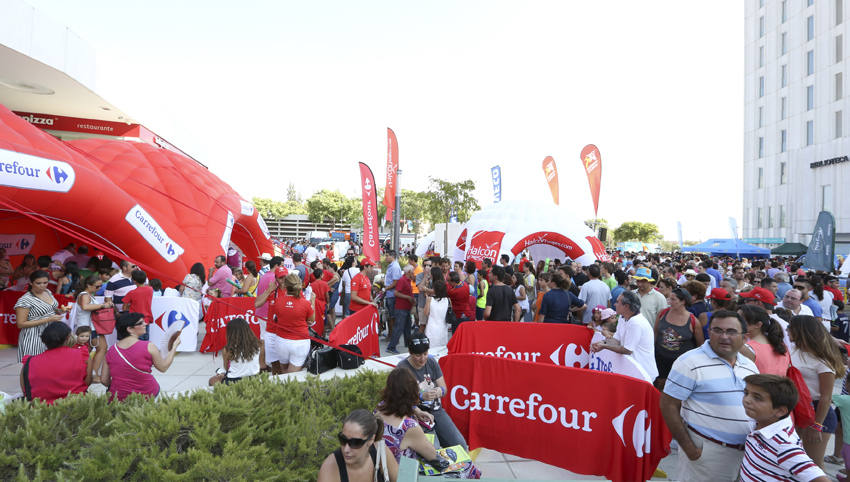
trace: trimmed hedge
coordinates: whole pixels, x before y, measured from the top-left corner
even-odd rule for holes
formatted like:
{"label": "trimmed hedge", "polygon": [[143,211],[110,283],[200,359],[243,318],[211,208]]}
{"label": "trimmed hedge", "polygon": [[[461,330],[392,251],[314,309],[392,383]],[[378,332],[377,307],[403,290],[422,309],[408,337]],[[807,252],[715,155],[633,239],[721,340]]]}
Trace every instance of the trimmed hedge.
{"label": "trimmed hedge", "polygon": [[276,382],[263,375],[228,386],[219,383],[213,391],[200,391],[174,398],[164,397],[150,402],[134,394],[123,403],[108,403],[105,396],[89,394],[57,401],[53,406],[17,401],[7,405],[5,414],[0,416],[0,480],[54,480],[58,479],[117,480],[314,480],[323,459],[338,446],[336,435],[345,416],[355,408],[374,409],[388,373],[367,372],[350,377],[321,381],[314,377],[305,382]]}

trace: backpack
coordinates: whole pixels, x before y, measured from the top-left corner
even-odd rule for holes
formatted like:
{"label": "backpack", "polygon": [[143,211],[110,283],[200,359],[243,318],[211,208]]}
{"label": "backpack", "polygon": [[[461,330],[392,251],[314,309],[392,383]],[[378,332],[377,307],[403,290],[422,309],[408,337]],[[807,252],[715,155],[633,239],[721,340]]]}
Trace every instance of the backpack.
{"label": "backpack", "polygon": [[798,393],[798,401],[792,412],[792,417],[794,424],[797,428],[805,428],[811,426],[815,421],[815,415],[810,392],[803,378],[801,373],[796,367],[789,365],[785,376],[792,381],[797,389]]}
{"label": "backpack", "polygon": [[[341,368],[346,370],[351,369],[355,369],[362,365],[365,361],[363,357],[359,356],[341,350],[337,350],[337,365]],[[349,344],[339,346],[339,347],[356,353],[362,356],[362,352],[357,345]]]}

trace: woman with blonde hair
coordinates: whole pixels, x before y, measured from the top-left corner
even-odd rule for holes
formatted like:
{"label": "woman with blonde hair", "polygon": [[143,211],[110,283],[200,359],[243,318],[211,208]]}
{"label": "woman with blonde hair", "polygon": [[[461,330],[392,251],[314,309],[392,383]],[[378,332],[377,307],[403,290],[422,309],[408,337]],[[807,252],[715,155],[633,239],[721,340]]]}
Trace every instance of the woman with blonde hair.
{"label": "woman with blonde hair", "polygon": [[846,369],[837,346],[818,319],[808,315],[799,315],[792,317],[787,329],[790,340],[794,345],[791,355],[791,364],[800,371],[812,397],[815,414],[815,423],[801,431],[803,446],[806,452],[819,467],[824,468],[824,454],[831,434],[835,433],[838,422],[836,414],[830,404],[835,380],[844,376]]}

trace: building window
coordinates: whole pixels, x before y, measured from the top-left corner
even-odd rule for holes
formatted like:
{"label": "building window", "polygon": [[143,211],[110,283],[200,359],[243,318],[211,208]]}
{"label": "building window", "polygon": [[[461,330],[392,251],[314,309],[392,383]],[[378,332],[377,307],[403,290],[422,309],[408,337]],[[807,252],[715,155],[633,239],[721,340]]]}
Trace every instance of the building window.
{"label": "building window", "polygon": [[[780,165],[780,185],[782,185],[786,184],[787,178],[787,166],[786,162],[781,162]],[[785,134],[785,133],[784,129],[782,132],[783,134],[783,139]]]}
{"label": "building window", "polygon": [[831,185],[822,185],[822,202],[821,211],[832,211],[832,190]]}
{"label": "building window", "polygon": [[757,219],[756,220],[756,224],[757,228],[761,228],[763,227],[762,218],[762,209],[763,208],[759,207],[756,210],[756,215]]}
{"label": "building window", "polygon": [[759,97],[763,97],[764,95],[764,87],[765,83],[764,80],[764,76],[760,76],[759,79]]}
{"label": "building window", "polygon": [[834,91],[835,93],[834,100],[840,100],[843,96],[843,72],[839,72],[835,74],[834,81]]}
{"label": "building window", "polygon": [[758,109],[758,126],[759,128],[763,127],[763,106],[759,106]]}
{"label": "building window", "polygon": [[764,6],[764,0],[759,0],[759,8],[765,7]]}
{"label": "building window", "polygon": [[834,138],[838,138],[842,137],[843,133],[843,127],[842,111],[835,111],[835,123],[834,127],[835,131]]}
{"label": "building window", "polygon": [[781,55],[783,55],[787,53],[787,34],[788,33],[784,32],[781,35]]}
{"label": "building window", "polygon": [[[786,152],[787,144],[787,137],[786,130],[782,129],[780,133],[780,152]],[[782,171],[780,174],[781,179],[783,178],[784,174]],[[785,182],[781,182],[782,185]],[[782,163],[783,165],[784,167],[784,163]]]}
{"label": "building window", "polygon": [[787,19],[787,0],[782,0],[781,5],[781,22],[784,23]]}
{"label": "building window", "polygon": [[764,169],[761,167],[759,167],[757,173],[758,171],[757,182],[757,187],[759,188],[763,188],[763,184],[764,178],[763,180]]}
{"label": "building window", "polygon": [[773,223],[772,210],[772,206],[768,206],[767,215],[767,222],[768,228],[770,228],[774,227]]}
{"label": "building window", "polygon": [[806,87],[806,103],[807,107],[806,110],[809,111],[813,109],[814,105],[814,98],[813,87],[814,86],[810,85]]}
{"label": "building window", "polygon": [[840,25],[843,21],[843,0],[835,0],[835,25]]}
{"label": "building window", "polygon": [[760,46],[759,49],[759,67],[763,67],[764,65],[764,46]]}
{"label": "building window", "polygon": [[835,63],[840,63],[843,59],[843,35],[837,35],[835,38]]}
{"label": "building window", "polygon": [[813,120],[810,120],[806,122],[806,145],[809,146],[813,145],[814,141],[814,135]]}
{"label": "building window", "polygon": [[814,2],[814,0],[807,0],[807,6],[812,6]]}
{"label": "building window", "polygon": [[765,25],[764,16],[760,16],[759,19],[759,38],[764,37],[765,31]]}
{"label": "building window", "polygon": [[781,116],[780,114],[780,119],[783,120],[786,118],[786,97],[782,97],[780,103],[780,110]]}
{"label": "building window", "polygon": [[[764,155],[764,137],[759,137],[758,140],[758,158],[762,158]],[[760,183],[759,187],[761,187],[761,181]]]}
{"label": "building window", "polygon": [[807,17],[807,26],[806,35],[807,35],[806,39],[807,41],[811,41],[813,39],[814,35],[814,19],[813,15]]}
{"label": "building window", "polygon": [[806,55],[807,75],[812,75],[814,72],[814,54],[813,50],[809,50]]}
{"label": "building window", "polygon": [[785,225],[785,210],[784,205],[780,205],[779,208],[779,227],[784,229]]}
{"label": "building window", "polygon": [[782,65],[781,68],[781,87],[786,87],[787,85],[787,65]]}

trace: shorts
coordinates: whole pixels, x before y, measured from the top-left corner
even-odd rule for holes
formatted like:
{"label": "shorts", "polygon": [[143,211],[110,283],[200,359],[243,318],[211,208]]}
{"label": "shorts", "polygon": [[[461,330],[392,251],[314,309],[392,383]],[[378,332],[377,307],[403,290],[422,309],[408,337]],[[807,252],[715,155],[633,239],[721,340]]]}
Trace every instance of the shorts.
{"label": "shorts", "polygon": [[[824,421],[823,424],[823,433],[835,434],[838,423],[838,419],[834,409],[830,406]],[[817,410],[819,400],[813,400],[812,404],[816,412]]]}
{"label": "shorts", "polygon": [[291,364],[295,366],[304,366],[310,349],[310,339],[294,340],[286,339],[274,334],[268,333],[265,340],[266,354],[266,362],[270,363],[277,361],[283,364]]}

